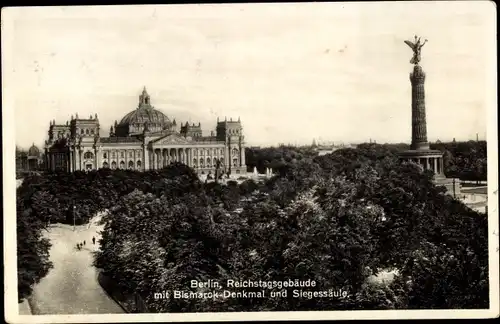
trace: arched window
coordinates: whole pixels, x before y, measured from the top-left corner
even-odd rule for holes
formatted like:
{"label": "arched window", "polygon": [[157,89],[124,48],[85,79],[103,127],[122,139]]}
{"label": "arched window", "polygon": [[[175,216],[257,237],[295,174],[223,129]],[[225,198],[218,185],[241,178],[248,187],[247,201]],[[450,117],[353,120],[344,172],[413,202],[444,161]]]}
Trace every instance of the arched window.
{"label": "arched window", "polygon": [[83,129],[81,129],[81,134],[85,134],[85,130]]}
{"label": "arched window", "polygon": [[204,161],[202,157],[200,160],[200,168],[203,168],[204,166]]}
{"label": "arched window", "polygon": [[233,161],[233,166],[236,167],[238,163],[238,159],[236,158],[234,158]]}
{"label": "arched window", "polygon": [[234,156],[238,154],[238,150],[235,148],[233,148],[232,153],[233,157]]}
{"label": "arched window", "polygon": [[214,156],[213,161],[213,165],[216,166],[217,160]]}
{"label": "arched window", "polygon": [[140,160],[138,160],[136,164],[137,165],[137,169],[140,169],[142,165]]}
{"label": "arched window", "polygon": [[197,160],[195,157],[193,160],[193,165],[196,169],[197,165]]}
{"label": "arched window", "polygon": [[125,157],[124,154],[123,150],[121,153],[120,151],[120,157],[123,158]]}
{"label": "arched window", "polygon": [[103,163],[103,168],[107,169],[108,167],[109,169],[109,164],[106,162]]}
{"label": "arched window", "polygon": [[116,158],[116,152],[113,151],[111,154],[111,156],[113,159]]}
{"label": "arched window", "polygon": [[223,155],[224,154],[224,150],[222,149],[220,149],[220,155]]}
{"label": "arched window", "polygon": [[93,153],[91,152],[85,152],[84,155],[84,159],[92,159],[93,157]]}
{"label": "arched window", "polygon": [[133,169],[134,167],[134,162],[133,161],[129,161],[128,166],[129,169]]}
{"label": "arched window", "polygon": [[120,163],[120,169],[124,169],[125,167],[125,163],[126,162],[122,161]]}
{"label": "arched window", "polygon": [[90,129],[92,130],[90,131],[93,136],[94,134],[94,129]]}
{"label": "arched window", "polygon": [[117,165],[117,164],[114,160],[111,164],[111,169],[116,169]]}
{"label": "arched window", "polygon": [[224,165],[224,158],[222,157],[221,156],[220,161],[221,165]]}
{"label": "arched window", "polygon": [[105,153],[107,152],[103,153],[103,158],[106,159],[107,159],[107,153]]}
{"label": "arched window", "polygon": [[133,152],[131,151],[129,151],[129,158],[132,158],[133,156]]}
{"label": "arched window", "polygon": [[86,129],[86,135],[89,135],[89,129]]}
{"label": "arched window", "polygon": [[207,167],[211,167],[211,160],[208,156],[208,158],[206,158],[206,165]]}

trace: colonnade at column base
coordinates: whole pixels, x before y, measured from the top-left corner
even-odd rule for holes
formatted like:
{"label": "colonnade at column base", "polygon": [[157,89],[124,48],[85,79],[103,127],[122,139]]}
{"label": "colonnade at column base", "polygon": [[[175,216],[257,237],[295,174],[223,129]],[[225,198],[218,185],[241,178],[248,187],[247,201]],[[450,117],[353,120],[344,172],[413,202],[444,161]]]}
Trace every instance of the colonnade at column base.
{"label": "colonnade at column base", "polygon": [[448,192],[445,193],[452,195],[456,195],[460,194],[460,183],[459,179],[447,178],[444,173],[444,168],[443,153],[438,150],[409,150],[400,153],[399,158],[403,161],[410,161],[416,163],[421,166],[425,170],[430,170],[434,172],[434,176],[433,180],[436,186],[444,186]]}

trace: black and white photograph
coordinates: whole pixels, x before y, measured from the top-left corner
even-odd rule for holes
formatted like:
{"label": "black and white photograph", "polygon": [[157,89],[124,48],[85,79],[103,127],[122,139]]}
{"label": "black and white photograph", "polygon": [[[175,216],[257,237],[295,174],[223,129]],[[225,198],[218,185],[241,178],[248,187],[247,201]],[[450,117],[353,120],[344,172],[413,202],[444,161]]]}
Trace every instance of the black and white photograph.
{"label": "black and white photograph", "polygon": [[48,323],[225,321],[339,319],[488,318],[499,317],[498,173],[496,4],[488,1],[402,1],[398,2],[337,2],[8,7],[2,9],[2,106],[5,315],[8,323]]}

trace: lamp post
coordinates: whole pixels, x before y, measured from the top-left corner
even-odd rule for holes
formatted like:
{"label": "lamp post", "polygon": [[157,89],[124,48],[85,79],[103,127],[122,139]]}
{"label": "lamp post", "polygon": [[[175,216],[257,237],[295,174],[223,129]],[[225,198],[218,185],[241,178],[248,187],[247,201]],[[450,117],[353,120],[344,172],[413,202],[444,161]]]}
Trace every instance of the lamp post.
{"label": "lamp post", "polygon": [[76,229],[75,219],[76,207],[73,201],[73,231],[77,230]]}

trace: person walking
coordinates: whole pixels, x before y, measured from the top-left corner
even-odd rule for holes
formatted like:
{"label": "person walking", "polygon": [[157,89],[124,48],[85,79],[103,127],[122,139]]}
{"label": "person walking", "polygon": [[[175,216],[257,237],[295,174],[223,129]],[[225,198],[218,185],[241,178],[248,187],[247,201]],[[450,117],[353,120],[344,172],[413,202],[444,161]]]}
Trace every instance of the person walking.
{"label": "person walking", "polygon": [[92,238],[93,244],[95,244],[95,237]]}
{"label": "person walking", "polygon": [[83,243],[84,247],[86,245],[86,241],[84,239]]}

